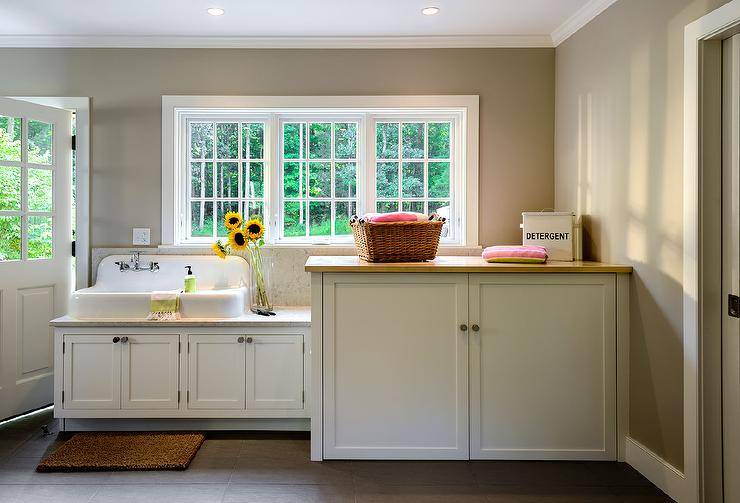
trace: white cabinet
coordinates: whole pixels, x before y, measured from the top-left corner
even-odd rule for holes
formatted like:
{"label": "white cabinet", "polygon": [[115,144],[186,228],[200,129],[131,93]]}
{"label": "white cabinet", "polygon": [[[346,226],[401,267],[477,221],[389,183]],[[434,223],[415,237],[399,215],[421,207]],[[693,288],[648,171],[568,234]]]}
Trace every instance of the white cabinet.
{"label": "white cabinet", "polygon": [[467,333],[459,328],[468,321],[468,283],[466,274],[325,274],[323,286],[323,380],[324,458],[407,459],[468,459],[468,430]]}
{"label": "white cabinet", "polygon": [[304,352],[303,335],[260,335],[248,336],[246,340],[246,409],[251,410],[298,410],[304,408],[304,370],[303,366]]}
{"label": "white cabinet", "polygon": [[63,343],[63,363],[64,361],[62,403],[64,409],[120,409],[120,390],[121,347],[119,341],[113,342],[114,337],[120,341],[120,337],[110,335],[65,335]]}
{"label": "white cabinet", "polygon": [[137,335],[126,336],[126,341],[121,344],[122,409],[178,409],[179,369],[179,335],[167,334],[157,335],[151,334]]}
{"label": "white cabinet", "polygon": [[188,338],[189,365],[188,408],[193,409],[245,409],[245,337],[241,335],[197,334],[191,334]]}
{"label": "white cabinet", "polygon": [[64,376],[63,409],[105,410],[126,409],[178,409],[178,352],[179,336],[170,334],[154,335],[150,334],[128,335],[102,334],[69,334],[64,336],[63,348]]}
{"label": "white cabinet", "polygon": [[626,320],[626,282],[618,282],[616,273],[459,272],[367,272],[387,265],[360,265],[357,272],[320,272],[313,275],[314,329],[322,335],[321,354],[314,356],[314,370],[320,370],[322,393],[314,396],[321,409],[313,418],[312,459],[558,459],[613,460],[617,458],[617,320]]}
{"label": "white cabinet", "polygon": [[610,274],[531,275],[511,274],[470,274],[470,391],[471,459],[616,459],[616,370],[615,277]]}

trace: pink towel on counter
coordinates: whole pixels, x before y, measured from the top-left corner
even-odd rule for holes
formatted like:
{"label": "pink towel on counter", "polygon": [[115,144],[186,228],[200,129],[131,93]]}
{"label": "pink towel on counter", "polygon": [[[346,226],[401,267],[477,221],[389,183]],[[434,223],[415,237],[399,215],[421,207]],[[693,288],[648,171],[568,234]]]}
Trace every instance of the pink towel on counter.
{"label": "pink towel on counter", "polygon": [[374,223],[393,222],[416,221],[424,221],[428,220],[428,216],[424,214],[412,212],[393,212],[389,213],[366,213],[363,217],[366,221]]}
{"label": "pink towel on counter", "polygon": [[544,263],[548,259],[547,249],[540,246],[525,245],[527,246],[509,245],[511,246],[493,246],[485,248],[482,253],[482,258],[488,262],[495,263]]}

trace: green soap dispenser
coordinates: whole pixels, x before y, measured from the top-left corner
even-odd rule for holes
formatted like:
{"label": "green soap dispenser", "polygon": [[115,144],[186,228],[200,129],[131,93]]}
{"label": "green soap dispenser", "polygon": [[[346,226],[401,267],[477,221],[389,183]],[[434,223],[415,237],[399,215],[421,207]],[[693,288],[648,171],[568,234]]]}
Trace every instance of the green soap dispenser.
{"label": "green soap dispenser", "polygon": [[187,270],[187,274],[184,280],[184,293],[191,293],[196,291],[196,277],[192,271],[192,266],[189,265],[185,267]]}

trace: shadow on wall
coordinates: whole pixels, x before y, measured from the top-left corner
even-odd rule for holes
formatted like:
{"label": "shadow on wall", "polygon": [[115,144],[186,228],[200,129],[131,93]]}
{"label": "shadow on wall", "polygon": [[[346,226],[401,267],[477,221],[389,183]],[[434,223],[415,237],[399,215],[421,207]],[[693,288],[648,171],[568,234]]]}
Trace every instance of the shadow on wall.
{"label": "shadow on wall", "polygon": [[[671,29],[662,39],[652,26],[653,20],[643,21],[647,26],[632,26],[628,34],[608,32],[592,47],[586,47],[584,40],[567,58],[582,58],[564,63],[571,75],[558,83],[568,91],[577,90],[575,94],[558,100],[569,109],[558,111],[565,117],[558,127],[572,131],[574,136],[562,142],[558,175],[565,179],[558,188],[559,208],[575,207],[583,222],[584,259],[632,264],[635,272],[631,278],[630,327],[630,435],[679,468],[683,466],[682,245],[682,82],[670,77],[682,74],[682,30]],[[635,39],[620,44],[626,35]]]}

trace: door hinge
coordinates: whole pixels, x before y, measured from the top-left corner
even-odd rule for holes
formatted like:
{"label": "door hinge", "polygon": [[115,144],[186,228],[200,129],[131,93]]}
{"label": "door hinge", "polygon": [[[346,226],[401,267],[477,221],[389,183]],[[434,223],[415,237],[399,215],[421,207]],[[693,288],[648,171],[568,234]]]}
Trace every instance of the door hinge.
{"label": "door hinge", "polygon": [[177,402],[180,403],[181,392],[178,389],[178,395]]}
{"label": "door hinge", "polygon": [[187,348],[187,352],[189,355],[190,351],[190,342],[188,339]]}
{"label": "door hinge", "polygon": [[306,341],[302,342],[302,353],[305,354],[305,342]]}
{"label": "door hinge", "polygon": [[182,342],[178,341],[178,354],[181,353],[181,343]]}
{"label": "door hinge", "polygon": [[302,403],[306,404],[305,403],[305,391],[306,390],[302,391]]}
{"label": "door hinge", "polygon": [[71,251],[72,257],[76,257],[76,240],[73,240],[71,244]]}
{"label": "door hinge", "polygon": [[62,403],[64,403],[65,397],[65,393],[63,389],[61,392],[61,399]]}
{"label": "door hinge", "polygon": [[190,403],[189,396],[189,388],[186,393],[187,393],[186,397],[188,405]]}
{"label": "door hinge", "polygon": [[736,318],[740,318],[740,297],[733,294],[728,294],[728,316]]}
{"label": "door hinge", "polygon": [[63,352],[62,350],[63,354],[66,352],[66,342],[63,341],[62,346]]}
{"label": "door hinge", "polygon": [[76,150],[76,135],[72,135],[71,140],[71,147],[73,151]]}

